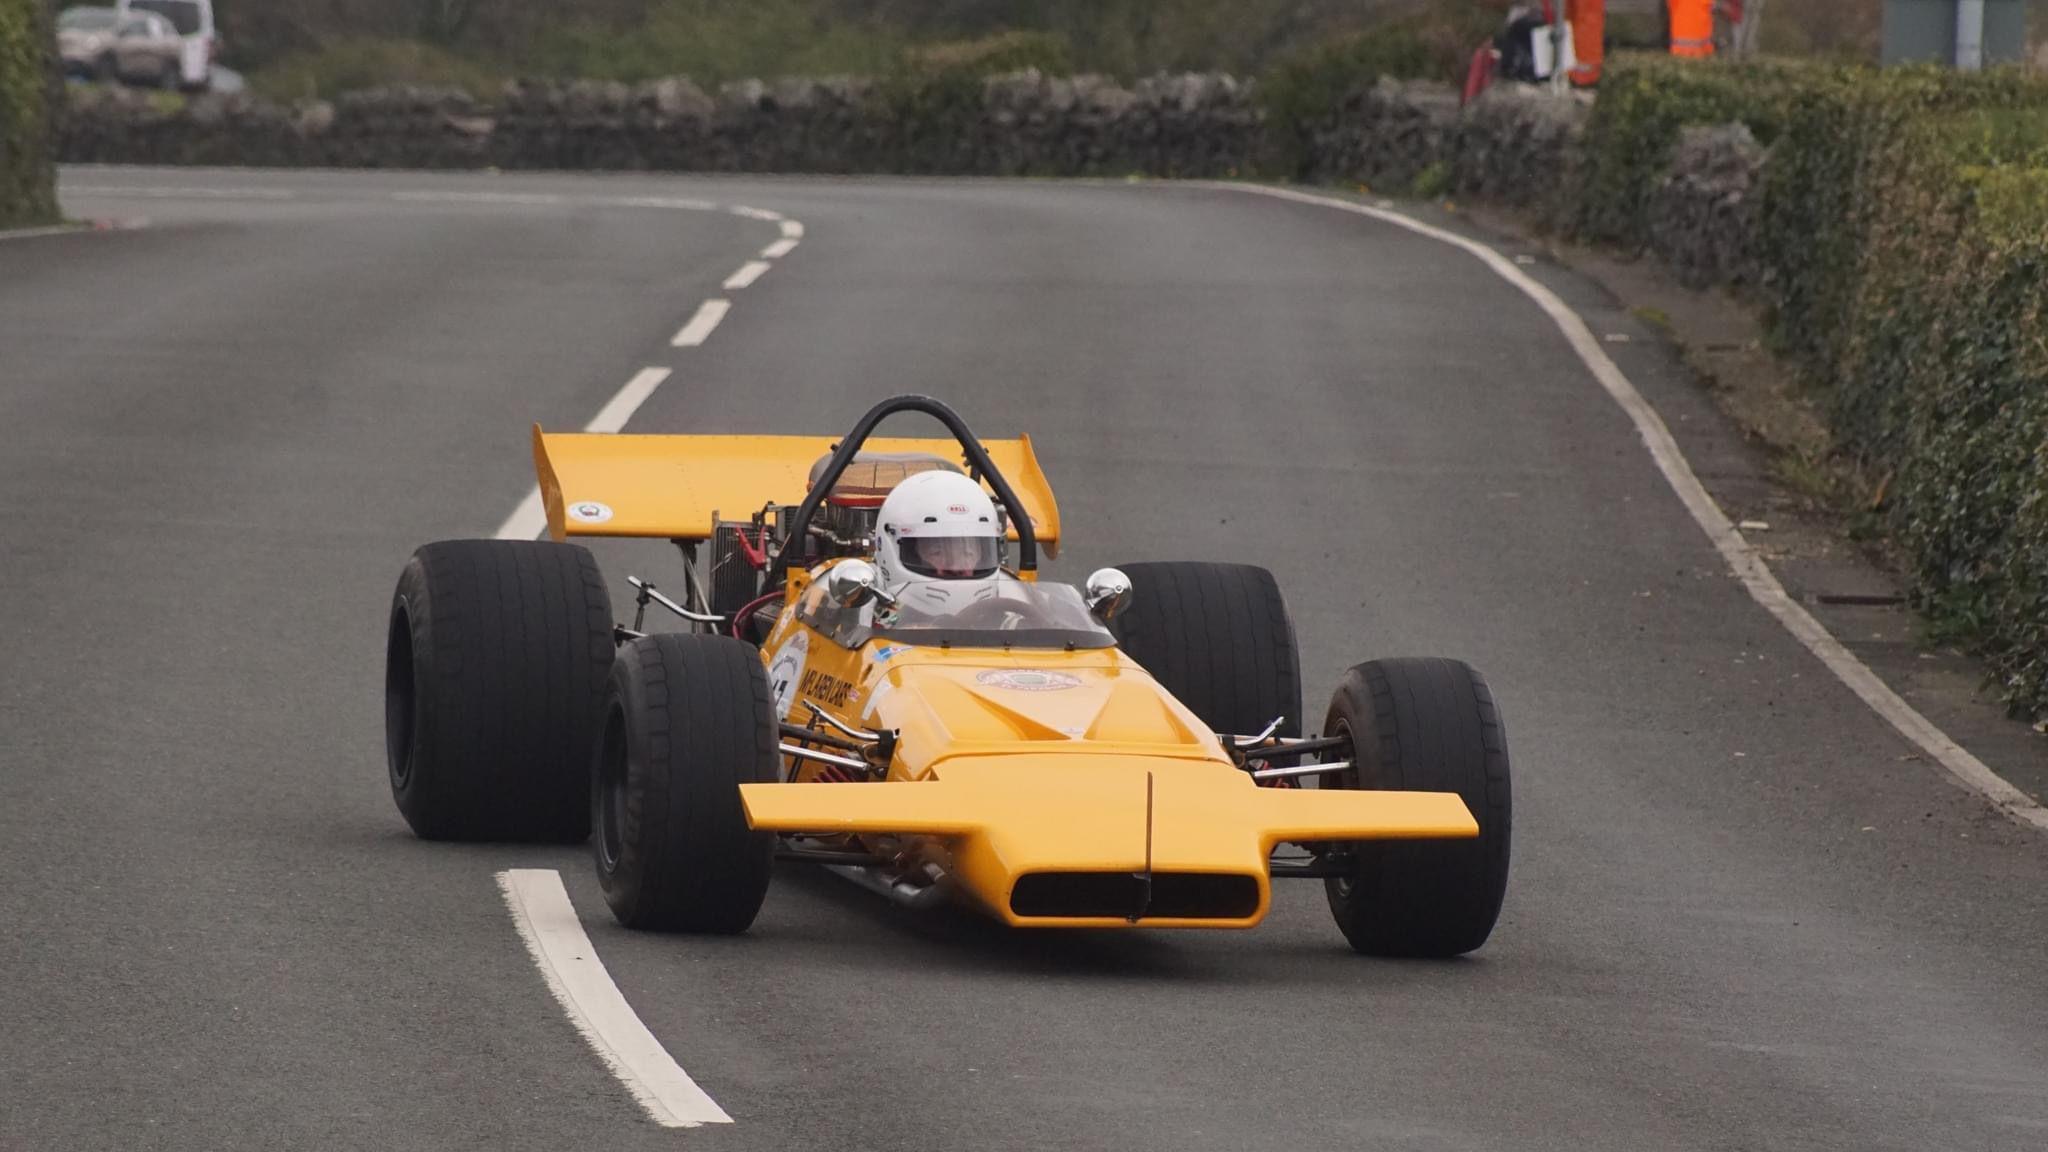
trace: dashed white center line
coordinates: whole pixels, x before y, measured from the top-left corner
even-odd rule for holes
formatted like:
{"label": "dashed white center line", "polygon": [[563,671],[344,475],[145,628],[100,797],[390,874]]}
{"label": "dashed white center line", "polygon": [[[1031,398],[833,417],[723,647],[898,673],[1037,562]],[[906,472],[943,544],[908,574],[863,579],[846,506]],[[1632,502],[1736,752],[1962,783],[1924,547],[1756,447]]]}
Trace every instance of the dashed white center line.
{"label": "dashed white center line", "polygon": [[660,384],[671,375],[671,370],[661,367],[647,367],[640,370],[599,412],[583,429],[589,433],[615,433],[621,430],[631,417]]}
{"label": "dashed white center line", "polygon": [[494,533],[492,538],[502,540],[536,540],[547,526],[544,504],[539,488],[535,485]]}
{"label": "dashed white center line", "polygon": [[806,232],[804,226],[800,221],[785,219],[779,223],[783,237],[793,240],[802,238]]}
{"label": "dashed white center line", "polygon": [[676,333],[671,342],[673,347],[692,347],[701,346],[717,327],[731,308],[731,302],[723,299],[711,299],[703,302],[688,322]]}
{"label": "dashed white center line", "polygon": [[731,1118],[680,1067],[632,1010],[607,971],[584,930],[556,870],[516,869],[498,873],[498,881],[517,929],[548,986],[579,1033],[657,1124],[667,1127],[693,1127],[708,1123],[732,1123]]}
{"label": "dashed white center line", "polygon": [[734,291],[746,288],[755,282],[772,267],[768,262],[755,260],[746,263],[724,281],[723,288],[728,291]]}
{"label": "dashed white center line", "polygon": [[761,251],[760,256],[764,259],[776,259],[786,255],[798,245],[799,241],[795,238],[785,237],[769,245]]}

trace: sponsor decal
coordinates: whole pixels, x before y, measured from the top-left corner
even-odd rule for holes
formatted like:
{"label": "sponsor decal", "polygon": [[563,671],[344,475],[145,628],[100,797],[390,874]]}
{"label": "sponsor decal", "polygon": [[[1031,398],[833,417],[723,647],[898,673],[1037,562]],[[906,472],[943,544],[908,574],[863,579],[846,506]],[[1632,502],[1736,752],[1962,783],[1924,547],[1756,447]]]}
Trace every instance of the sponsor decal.
{"label": "sponsor decal", "polygon": [[877,661],[886,661],[906,650],[907,646],[901,645],[891,645],[885,644],[877,647],[873,653],[873,658]]}
{"label": "sponsor decal", "polygon": [[976,681],[980,685],[1020,691],[1044,692],[1070,689],[1082,686],[1082,680],[1068,674],[1053,671],[1018,669],[992,669],[977,674]]}
{"label": "sponsor decal", "polygon": [[796,699],[799,678],[807,658],[809,642],[808,633],[799,629],[771,658],[768,673],[778,716],[786,721]]}
{"label": "sponsor decal", "polygon": [[798,694],[831,706],[842,706],[846,704],[853,687],[851,683],[840,679],[820,670],[810,670],[803,673]]}
{"label": "sponsor decal", "polygon": [[968,512],[968,508],[963,504],[950,504],[947,509],[950,514],[965,516]]}
{"label": "sponsor decal", "polygon": [[568,517],[579,522],[589,524],[602,524],[613,518],[613,510],[606,504],[594,501],[582,501],[567,506]]}

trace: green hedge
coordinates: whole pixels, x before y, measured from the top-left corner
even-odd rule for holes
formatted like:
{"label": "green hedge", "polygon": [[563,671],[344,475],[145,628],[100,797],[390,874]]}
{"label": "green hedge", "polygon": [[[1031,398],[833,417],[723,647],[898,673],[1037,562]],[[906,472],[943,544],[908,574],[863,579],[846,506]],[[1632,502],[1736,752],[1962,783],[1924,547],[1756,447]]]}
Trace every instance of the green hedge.
{"label": "green hedge", "polygon": [[1604,86],[1591,123],[1578,229],[1590,239],[1640,245],[1645,205],[1682,126],[1741,120],[1771,149],[1762,172],[1757,243],[1764,265],[1763,297],[1771,339],[1815,382],[1839,448],[1883,483],[1892,536],[1911,574],[1914,596],[1942,634],[1975,643],[2000,672],[2016,711],[2048,716],[2048,82],[2013,70],[1964,75],[1933,69],[1875,70],[1775,65],[1744,68],[1639,60],[1622,61]]}
{"label": "green hedge", "polygon": [[54,111],[61,99],[54,62],[54,34],[50,8],[41,0],[0,0],[0,228],[51,222],[58,218],[52,157],[54,144]]}
{"label": "green hedge", "polygon": [[1648,201],[1683,127],[1741,121],[1749,125],[1760,144],[1770,145],[1784,128],[1784,114],[1791,97],[1817,73],[1811,65],[1783,62],[1749,65],[1703,67],[1665,57],[1626,55],[1617,58],[1603,78],[1593,116],[1587,127],[1575,230],[1584,238],[1636,248],[1645,245]]}

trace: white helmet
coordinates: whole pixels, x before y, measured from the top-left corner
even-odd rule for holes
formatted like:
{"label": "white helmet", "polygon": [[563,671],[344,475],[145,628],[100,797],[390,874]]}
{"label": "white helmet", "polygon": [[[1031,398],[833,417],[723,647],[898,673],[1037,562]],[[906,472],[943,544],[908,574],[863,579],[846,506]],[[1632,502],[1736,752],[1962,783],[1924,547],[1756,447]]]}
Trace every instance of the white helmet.
{"label": "white helmet", "polygon": [[896,485],[884,501],[877,517],[876,564],[883,588],[893,591],[912,581],[986,579],[996,576],[999,565],[1001,529],[994,503],[978,483],[957,472],[935,470],[911,475]]}

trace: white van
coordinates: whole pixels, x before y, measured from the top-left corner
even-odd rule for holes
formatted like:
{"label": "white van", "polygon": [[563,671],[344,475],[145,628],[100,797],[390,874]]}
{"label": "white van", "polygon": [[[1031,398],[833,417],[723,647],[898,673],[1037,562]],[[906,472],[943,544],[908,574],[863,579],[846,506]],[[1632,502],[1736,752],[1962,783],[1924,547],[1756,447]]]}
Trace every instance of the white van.
{"label": "white van", "polygon": [[117,9],[124,14],[135,11],[155,13],[170,22],[182,39],[184,46],[180,58],[181,87],[202,88],[208,86],[213,64],[219,54],[219,43],[211,0],[117,0]]}

